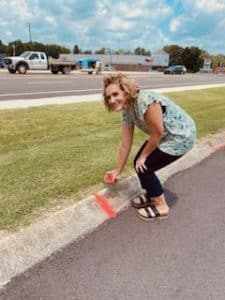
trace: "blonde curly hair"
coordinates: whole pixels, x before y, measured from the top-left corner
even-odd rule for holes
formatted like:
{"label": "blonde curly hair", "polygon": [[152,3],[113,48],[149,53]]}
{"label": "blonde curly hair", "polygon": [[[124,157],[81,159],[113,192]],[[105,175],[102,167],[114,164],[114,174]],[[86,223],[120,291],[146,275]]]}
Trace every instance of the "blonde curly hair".
{"label": "blonde curly hair", "polygon": [[127,99],[126,100],[127,108],[130,109],[137,99],[138,98],[139,88],[138,84],[131,78],[125,74],[118,72],[120,73],[112,74],[112,73],[105,76],[104,77],[103,81],[104,85],[103,90],[104,104],[107,110],[110,111],[112,110],[107,100],[105,91],[107,87],[111,84],[117,84],[121,87],[119,88],[124,91]]}

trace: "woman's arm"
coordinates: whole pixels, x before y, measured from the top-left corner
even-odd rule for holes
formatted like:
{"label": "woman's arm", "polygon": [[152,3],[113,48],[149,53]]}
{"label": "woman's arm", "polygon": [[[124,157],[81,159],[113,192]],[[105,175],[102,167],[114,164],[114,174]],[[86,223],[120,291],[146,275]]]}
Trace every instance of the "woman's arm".
{"label": "woman's arm", "polygon": [[142,151],[136,163],[136,171],[139,171],[144,172],[144,169],[146,169],[146,167],[144,163],[148,155],[154,151],[158,145],[163,135],[164,130],[163,123],[163,116],[161,107],[160,103],[154,103],[150,105],[149,106],[145,114],[145,119],[146,123],[148,126],[151,133],[150,137],[146,145]]}
{"label": "woman's arm", "polygon": [[106,183],[115,183],[118,175],[121,173],[127,161],[129,155],[133,140],[134,126],[129,126],[131,127],[125,126],[123,126],[122,129],[122,135],[118,158],[117,157],[116,169],[106,172],[104,179]]}
{"label": "woman's arm", "polygon": [[121,143],[119,151],[119,153],[117,161],[117,165],[116,169],[117,169],[119,173],[121,173],[127,161],[131,148],[133,140],[134,126],[123,126],[122,129],[122,136]]}

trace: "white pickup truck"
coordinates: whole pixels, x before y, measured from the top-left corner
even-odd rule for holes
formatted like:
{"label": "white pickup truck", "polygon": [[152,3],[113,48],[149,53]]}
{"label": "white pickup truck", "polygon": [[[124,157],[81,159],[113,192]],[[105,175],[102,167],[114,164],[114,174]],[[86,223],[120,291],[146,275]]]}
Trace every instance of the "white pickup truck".
{"label": "white pickup truck", "polygon": [[26,74],[28,69],[29,70],[45,70],[50,69],[53,74],[57,74],[58,72],[62,72],[62,74],[66,74],[70,73],[70,71],[76,68],[76,62],[62,61],[58,59],[51,59],[49,60],[44,52],[30,51],[25,51],[19,56],[6,57],[4,58],[4,62],[9,72],[12,74],[16,73],[18,71],[19,74]]}

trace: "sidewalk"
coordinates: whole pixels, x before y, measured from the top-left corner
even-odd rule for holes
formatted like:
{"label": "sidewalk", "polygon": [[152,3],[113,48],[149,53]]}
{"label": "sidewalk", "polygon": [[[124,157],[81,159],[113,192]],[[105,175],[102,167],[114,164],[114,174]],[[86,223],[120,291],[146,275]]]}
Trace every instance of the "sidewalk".
{"label": "sidewalk", "polygon": [[[0,101],[0,110],[7,109],[15,109],[20,108],[35,107],[47,105],[51,105],[55,104],[60,105],[72,103],[86,102],[101,101],[102,99],[102,94],[94,94],[92,95],[86,95],[68,96],[58,97],[46,98],[36,99],[14,100],[10,100]],[[223,84],[212,84],[193,86],[188,86],[174,87],[155,89],[150,89],[153,91],[161,93],[174,92],[179,92],[191,90],[197,90],[210,88],[225,87],[225,84],[221,83]]]}

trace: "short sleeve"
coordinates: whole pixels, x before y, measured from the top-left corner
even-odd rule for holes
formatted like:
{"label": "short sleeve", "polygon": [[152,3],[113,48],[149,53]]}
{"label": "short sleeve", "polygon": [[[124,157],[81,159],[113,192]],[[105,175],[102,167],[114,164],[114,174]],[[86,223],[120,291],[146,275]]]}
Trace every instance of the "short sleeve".
{"label": "short sleeve", "polygon": [[122,125],[128,126],[129,127],[134,125],[134,120],[133,122],[132,118],[126,110],[123,110],[122,113]]}
{"label": "short sleeve", "polygon": [[151,92],[148,92],[143,95],[142,96],[141,101],[139,101],[139,111],[141,116],[145,116],[144,115],[148,108],[148,106],[152,104],[153,103],[161,103],[161,101],[159,95],[157,95]]}

